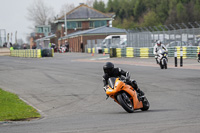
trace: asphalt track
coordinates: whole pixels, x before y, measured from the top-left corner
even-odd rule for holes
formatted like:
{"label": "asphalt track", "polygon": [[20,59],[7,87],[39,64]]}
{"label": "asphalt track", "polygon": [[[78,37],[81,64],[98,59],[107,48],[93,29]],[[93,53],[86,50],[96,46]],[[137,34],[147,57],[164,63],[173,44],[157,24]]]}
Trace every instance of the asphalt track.
{"label": "asphalt track", "polygon": [[[3,56],[0,57],[0,88],[16,93],[24,100],[39,110],[43,117],[40,119],[36,119],[29,121],[7,122],[0,122],[0,133],[79,133],[77,132],[86,133],[142,133],[140,132],[149,133],[200,133],[200,127],[200,63],[195,59],[185,59],[182,67],[175,68],[173,58],[169,58],[169,68],[165,70],[161,70],[153,58],[146,59],[134,58],[110,58],[106,55],[95,55],[80,53],[66,53],[64,54],[55,54],[55,58],[43,58],[39,59],[31,58],[23,58]],[[102,88],[102,74],[103,76],[102,66],[108,61],[114,62],[116,67],[119,67],[130,72],[132,78],[136,80],[139,86],[145,93],[150,103],[150,110],[145,112],[139,111],[132,113],[127,113],[117,104],[111,99],[106,100],[105,93]]]}

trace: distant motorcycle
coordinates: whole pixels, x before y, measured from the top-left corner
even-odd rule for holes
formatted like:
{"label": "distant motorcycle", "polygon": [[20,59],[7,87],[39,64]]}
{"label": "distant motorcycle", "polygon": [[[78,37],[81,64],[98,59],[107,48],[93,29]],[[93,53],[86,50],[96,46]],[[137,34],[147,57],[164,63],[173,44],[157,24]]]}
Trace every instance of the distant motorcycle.
{"label": "distant motorcycle", "polygon": [[168,55],[167,52],[161,49],[162,50],[159,50],[158,58],[158,62],[160,66],[161,69],[165,69],[163,68],[167,69],[168,58],[167,60]]}

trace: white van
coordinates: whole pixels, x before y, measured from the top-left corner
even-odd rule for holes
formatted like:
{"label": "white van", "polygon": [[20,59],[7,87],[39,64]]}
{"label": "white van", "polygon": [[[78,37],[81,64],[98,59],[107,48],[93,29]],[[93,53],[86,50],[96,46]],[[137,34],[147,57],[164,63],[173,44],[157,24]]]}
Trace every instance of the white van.
{"label": "white van", "polygon": [[106,37],[102,42],[102,48],[123,48],[127,46],[127,35],[110,35]]}

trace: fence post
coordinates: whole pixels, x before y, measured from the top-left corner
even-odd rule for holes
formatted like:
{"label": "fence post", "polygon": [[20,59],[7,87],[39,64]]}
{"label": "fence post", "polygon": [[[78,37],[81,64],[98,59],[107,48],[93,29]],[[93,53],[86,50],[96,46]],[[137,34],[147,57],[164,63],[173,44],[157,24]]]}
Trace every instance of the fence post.
{"label": "fence post", "polygon": [[180,53],[180,67],[184,66],[183,65],[183,50],[181,46]]}
{"label": "fence post", "polygon": [[175,47],[174,55],[175,63],[175,67],[177,67],[177,49]]}

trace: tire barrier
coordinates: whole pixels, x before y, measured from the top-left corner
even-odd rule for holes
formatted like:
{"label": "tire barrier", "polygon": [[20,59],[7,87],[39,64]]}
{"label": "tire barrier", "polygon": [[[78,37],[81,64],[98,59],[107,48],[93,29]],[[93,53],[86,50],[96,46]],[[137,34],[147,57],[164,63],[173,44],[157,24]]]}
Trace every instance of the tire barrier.
{"label": "tire barrier", "polygon": [[[124,48],[109,48],[111,49],[106,48],[102,49],[103,53],[110,54],[110,57],[136,57],[145,58],[154,57],[153,51],[153,47],[147,48],[148,47],[141,48],[128,47]],[[183,59],[188,58],[197,58],[198,54],[200,50],[200,46],[195,46],[187,47],[183,46],[182,48],[182,52],[183,56],[182,57]],[[174,53],[176,50],[177,54],[177,58],[180,59],[181,49],[180,47],[169,47],[168,50],[168,57],[174,57]],[[88,48],[87,51],[87,53],[95,52],[95,48]]]}
{"label": "tire barrier", "polygon": [[122,57],[122,49],[120,48],[116,48],[116,57]]}
{"label": "tire barrier", "polygon": [[53,57],[54,55],[54,50],[52,49],[41,49],[43,50],[39,49],[26,49],[24,50],[11,50],[10,52],[10,56],[16,57],[20,57],[33,58],[50,57]]}
{"label": "tire barrier", "polygon": [[140,48],[140,57],[143,58],[149,58],[149,48]]}
{"label": "tire barrier", "polygon": [[126,50],[126,57],[134,57],[134,48],[132,47],[127,47]]}
{"label": "tire barrier", "polygon": [[41,56],[44,57],[53,57],[54,53],[54,50],[52,49],[42,49],[41,52]]}
{"label": "tire barrier", "polygon": [[111,48],[110,51],[110,57],[112,58],[113,57],[117,57],[116,50],[116,48]]}

